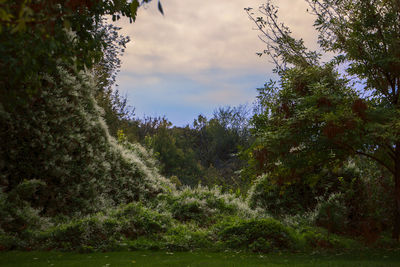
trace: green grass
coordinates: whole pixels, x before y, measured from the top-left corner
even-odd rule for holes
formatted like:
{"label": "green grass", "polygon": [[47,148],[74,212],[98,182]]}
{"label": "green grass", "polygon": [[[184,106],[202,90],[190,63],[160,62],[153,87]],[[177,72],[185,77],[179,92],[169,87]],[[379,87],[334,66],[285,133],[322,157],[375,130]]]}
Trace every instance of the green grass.
{"label": "green grass", "polygon": [[41,266],[81,266],[85,267],[132,266],[145,267],[149,266],[198,267],[202,266],[212,267],[221,266],[226,267],[281,266],[356,266],[364,267],[375,266],[389,267],[392,266],[400,266],[400,251],[373,251],[371,250],[348,253],[325,253],[303,254],[277,253],[260,255],[256,254],[234,253],[178,252],[173,253],[167,252],[152,252],[146,251],[124,252],[94,253],[85,254],[53,252],[18,252],[16,251],[0,253],[0,266],[4,267],[13,266],[23,267],[26,266],[32,267]]}

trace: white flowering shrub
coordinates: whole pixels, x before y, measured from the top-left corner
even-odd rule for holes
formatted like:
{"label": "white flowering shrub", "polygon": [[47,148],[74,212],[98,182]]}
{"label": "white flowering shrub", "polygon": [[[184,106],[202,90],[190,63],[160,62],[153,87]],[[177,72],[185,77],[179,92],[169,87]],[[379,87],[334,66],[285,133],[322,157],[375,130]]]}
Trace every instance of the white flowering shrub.
{"label": "white flowering shrub", "polygon": [[119,207],[102,212],[86,216],[80,219],[78,218],[68,222],[59,224],[40,233],[34,242],[34,246],[44,249],[83,250],[110,250],[117,249],[124,246],[127,241],[136,239],[143,236],[152,236],[166,232],[171,225],[171,218],[168,214],[155,212],[145,207],[139,203],[130,203]]}
{"label": "white flowering shrub", "polygon": [[162,178],[151,164],[148,153],[141,147],[135,144],[128,149],[122,145],[109,135],[106,124],[102,118],[102,111],[94,100],[95,82],[89,72],[77,72],[71,69],[58,67],[58,77],[50,77],[43,75],[42,88],[32,94],[28,101],[18,104],[13,110],[0,107],[0,117],[2,148],[0,165],[1,171],[0,182],[1,190],[6,193],[11,192],[26,180],[38,180],[43,184],[34,194],[25,199],[28,204],[39,211],[41,215],[48,216],[63,214],[70,216],[91,213],[122,203],[149,199],[162,192],[171,191],[172,187],[166,179]]}
{"label": "white flowering shrub", "polygon": [[174,218],[182,222],[192,221],[202,225],[210,225],[217,222],[215,221],[224,216],[236,216],[244,218],[254,218],[258,216],[258,211],[250,209],[246,203],[232,194],[226,193],[222,193],[218,187],[211,188],[200,186],[193,189],[188,187],[170,194],[159,195],[158,210],[170,210]]}
{"label": "white flowering shrub", "polygon": [[140,238],[153,238],[150,243],[159,242],[160,247],[190,249],[196,247],[208,247],[209,232],[205,227],[203,231],[192,230],[186,225],[210,226],[216,223],[222,217],[251,218],[257,217],[257,212],[251,210],[245,202],[231,194],[223,193],[217,188],[198,187],[194,189],[188,188],[179,191],[166,179],[159,174],[156,161],[152,157],[151,153],[138,144],[129,143],[123,138],[112,138],[102,117],[103,112],[96,102],[94,96],[96,83],[89,72],[78,72],[59,66],[57,78],[43,75],[43,87],[13,109],[0,107],[0,118],[2,147],[0,161],[0,249],[25,248],[39,248],[72,250],[111,249]]}

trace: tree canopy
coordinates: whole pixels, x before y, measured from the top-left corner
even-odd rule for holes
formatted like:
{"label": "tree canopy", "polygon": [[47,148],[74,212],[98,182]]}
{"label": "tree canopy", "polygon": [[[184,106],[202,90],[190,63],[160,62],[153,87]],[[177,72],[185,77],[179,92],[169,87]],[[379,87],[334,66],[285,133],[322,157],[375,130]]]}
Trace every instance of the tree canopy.
{"label": "tree canopy", "polygon": [[[253,120],[257,141],[254,149],[254,156],[259,163],[259,168],[264,172],[269,172],[274,179],[283,183],[304,178],[309,183],[313,182],[315,170],[341,163],[351,155],[360,155],[370,158],[385,168],[393,175],[394,187],[394,206],[393,237],[398,240],[400,236],[400,70],[400,5],[398,1],[362,0],[307,0],[310,7],[309,12],[315,16],[315,27],[319,35],[317,39],[322,52],[311,51],[307,49],[302,39],[298,40],[292,37],[290,29],[279,21],[276,7],[269,1],[258,9],[262,16],[253,12],[252,8],[245,9],[249,16],[256,24],[261,33],[260,38],[266,43],[267,49],[260,54],[268,54],[276,64],[276,71],[280,77],[279,83],[269,82],[259,93],[259,98],[264,108],[262,113],[254,116]],[[321,53],[334,52],[335,58],[327,63],[321,63]],[[345,66],[345,74],[337,72],[340,66]],[[354,80],[361,81],[361,86],[356,86]]]}
{"label": "tree canopy", "polygon": [[[124,111],[114,109],[125,105],[118,95],[113,95],[112,87],[119,64],[119,58],[127,39],[118,35],[116,27],[104,23],[104,15],[111,15],[114,21],[124,15],[134,22],[139,5],[151,1],[102,0],[22,1],[0,1],[1,42],[0,51],[0,137],[1,141],[0,158],[0,176],[1,198],[11,205],[6,213],[8,218],[0,222],[2,226],[22,219],[14,213],[23,208],[35,208],[43,216],[68,215],[93,212],[104,206],[138,199],[146,184],[155,189],[160,178],[143,148],[134,145],[125,149],[110,136],[105,120],[111,121],[121,119]],[[156,182],[147,180],[155,178]]]}
{"label": "tree canopy", "polygon": [[[152,0],[135,1],[119,0],[115,1],[103,0],[70,0],[66,1],[54,0],[49,1],[45,0],[29,1],[17,0],[19,1],[1,1],[0,6],[0,31],[2,42],[0,53],[1,54],[0,71],[2,94],[8,101],[14,104],[25,94],[31,95],[41,87],[40,81],[43,77],[43,73],[51,73],[56,72],[56,66],[62,64],[74,66],[79,70],[92,67],[103,59],[104,53],[109,47],[108,36],[104,30],[99,30],[101,22],[106,15],[111,16],[113,21],[117,20],[124,16],[132,22],[136,19],[137,9],[141,5]],[[163,12],[160,2],[159,11]]]}

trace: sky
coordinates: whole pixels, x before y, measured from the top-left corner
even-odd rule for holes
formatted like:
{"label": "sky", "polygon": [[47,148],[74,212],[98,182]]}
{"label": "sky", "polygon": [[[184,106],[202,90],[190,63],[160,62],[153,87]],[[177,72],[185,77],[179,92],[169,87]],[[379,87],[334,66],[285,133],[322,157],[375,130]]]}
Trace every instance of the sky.
{"label": "sky", "polygon": [[[278,79],[272,72],[273,65],[267,57],[257,57],[256,52],[264,51],[265,45],[258,37],[259,33],[244,11],[246,7],[257,8],[266,1],[257,0],[161,0],[165,16],[158,12],[157,1],[153,0],[150,4],[139,9],[136,22],[131,24],[126,20],[117,21],[117,25],[122,27],[121,34],[131,37],[122,59],[122,66],[117,78],[118,89],[122,95],[127,97],[129,105],[135,108],[136,117],[151,116],[166,116],[174,125],[183,126],[191,124],[200,113],[210,119],[214,110],[219,107],[247,104],[251,107],[257,94],[256,88],[260,88],[270,79]],[[316,33],[312,27],[314,17],[306,13],[307,5],[304,0],[280,0],[274,2],[280,7],[279,16],[283,22],[292,29],[294,37],[302,37],[311,48],[316,46]]]}

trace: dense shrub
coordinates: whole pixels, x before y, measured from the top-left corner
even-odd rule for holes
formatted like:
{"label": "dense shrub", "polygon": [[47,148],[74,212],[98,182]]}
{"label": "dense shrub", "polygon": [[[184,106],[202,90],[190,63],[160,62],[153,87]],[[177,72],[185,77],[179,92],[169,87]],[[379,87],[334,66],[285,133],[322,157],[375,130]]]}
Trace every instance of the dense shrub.
{"label": "dense shrub", "polygon": [[158,209],[166,210],[170,210],[174,218],[182,222],[192,221],[204,227],[217,222],[217,220],[225,216],[232,215],[236,215],[241,217],[252,218],[257,216],[257,211],[251,210],[245,202],[233,195],[228,193],[222,193],[220,189],[216,187],[210,189],[206,187],[199,186],[193,189],[188,187],[180,191],[177,191],[172,194],[164,194],[159,196]]}
{"label": "dense shrub", "polygon": [[344,196],[340,192],[335,194],[331,194],[326,200],[321,200],[318,204],[316,208],[316,215],[315,219],[317,225],[325,228],[329,231],[335,233],[339,233],[345,230],[348,224],[347,217],[348,219],[348,210],[344,201]]}
{"label": "dense shrub", "polygon": [[[259,208],[272,215],[293,214],[304,211],[304,205],[307,199],[311,202],[313,201],[312,193],[309,187],[304,184],[296,184],[284,186],[279,186],[271,182],[267,174],[266,175],[259,176],[252,186],[249,191],[247,200],[251,208]],[[302,196],[302,201],[299,201],[299,196]]]}
{"label": "dense shrub", "polygon": [[294,230],[271,218],[267,218],[265,219],[237,220],[236,221],[226,222],[222,223],[216,227],[218,237],[219,237],[226,247],[234,249],[239,249],[250,250],[260,252],[269,252],[273,250],[285,250],[295,248],[297,241],[294,234]]}
{"label": "dense shrub", "polygon": [[133,240],[142,236],[150,236],[167,231],[171,224],[171,217],[166,214],[161,214],[148,209],[137,203],[132,203],[120,207],[107,213],[100,213],[81,219],[74,220],[68,223],[61,224],[51,228],[41,234],[41,240],[47,248],[51,248],[71,250],[86,248],[110,250],[120,246],[124,246],[126,240]]}
{"label": "dense shrub", "polygon": [[208,249],[213,248],[213,244],[211,240],[210,234],[208,229],[200,229],[196,227],[189,225],[180,224],[170,229],[163,238],[164,246],[166,249],[176,251],[186,251],[198,249]]}
{"label": "dense shrub", "polygon": [[394,205],[392,204],[393,190],[393,181],[387,172],[368,159],[356,157],[348,162],[346,166],[341,169],[345,169],[344,176],[337,177],[337,182],[336,191],[317,198],[318,202],[314,211],[314,219],[315,225],[324,227],[331,232],[345,234],[355,236],[361,236],[367,244],[372,244],[379,238],[380,232],[391,229]]}
{"label": "dense shrub", "polygon": [[277,216],[282,216],[300,214],[314,210],[318,203],[318,199],[327,199],[331,194],[350,191],[354,192],[358,189],[357,184],[361,177],[360,170],[355,166],[354,161],[350,160],[342,164],[331,169],[327,168],[320,168],[311,173],[307,173],[293,177],[284,170],[282,176],[271,173],[259,176],[254,182],[249,191],[247,200],[251,208],[259,208],[272,215]]}
{"label": "dense shrub", "polygon": [[299,229],[298,234],[299,238],[304,239],[305,244],[304,249],[313,249],[311,250],[318,249],[357,249],[361,247],[361,243],[349,238],[330,233],[326,230],[322,228],[312,227],[305,227],[307,228]]}
{"label": "dense shrub", "polygon": [[389,233],[384,233],[372,244],[372,247],[380,249],[395,249],[399,250],[400,248],[400,243],[392,238]]}
{"label": "dense shrub", "polygon": [[111,212],[110,217],[116,220],[121,225],[121,230],[125,237],[130,238],[135,238],[138,236],[144,236],[162,232],[165,232],[171,225],[171,216],[167,213],[162,213],[162,214],[144,207],[137,203],[129,203],[131,204],[124,205],[115,211]]}
{"label": "dense shrub", "polygon": [[40,188],[44,186],[44,183],[38,180],[25,180],[7,194],[0,190],[0,250],[4,250],[20,248],[29,248],[36,237],[35,233],[44,230],[51,225],[50,219],[42,216],[40,216],[40,210],[33,208],[29,201]]}
{"label": "dense shrub", "polygon": [[355,158],[353,163],[359,170],[360,174],[359,178],[348,181],[341,179],[341,191],[343,195],[343,201],[347,211],[347,226],[345,230],[348,234],[362,236],[366,243],[371,244],[377,240],[382,232],[392,229],[393,225],[393,218],[395,206],[393,204],[394,188],[394,182],[390,173],[371,160],[363,158]]}
{"label": "dense shrub", "polygon": [[161,239],[162,238],[151,238],[143,236],[144,237],[139,237],[133,240],[127,240],[123,243],[126,244],[126,248],[130,250],[157,250],[164,249],[164,244]]}
{"label": "dense shrub", "polygon": [[[187,188],[177,191],[173,185],[160,175],[150,153],[140,145],[127,142],[122,133],[118,141],[108,134],[107,128],[101,117],[102,111],[98,106],[93,96],[94,84],[89,73],[78,73],[71,69],[59,68],[57,77],[44,77],[44,88],[36,94],[31,103],[20,104],[18,112],[0,109],[0,124],[5,130],[0,133],[1,144],[0,203],[0,249],[30,248],[51,248],[82,251],[115,249],[126,246],[132,248],[165,248],[175,250],[188,250],[199,248],[215,247],[219,244],[234,249],[243,249],[261,252],[295,248],[299,238],[292,229],[272,219],[255,219],[260,216],[259,209],[275,214],[304,212],[304,203],[310,203],[310,196],[322,195],[336,190],[343,192],[324,199],[317,206],[314,219],[317,224],[338,233],[353,221],[370,220],[389,213],[389,209],[380,209],[374,213],[377,203],[384,203],[377,197],[361,206],[362,201],[374,187],[372,182],[361,184],[359,179],[336,181],[321,191],[313,192],[309,186],[300,187],[296,184],[283,187],[271,184],[266,175],[259,178],[250,192],[247,203],[232,194],[224,193],[217,187],[210,189],[206,187]],[[329,238],[327,242],[324,235],[307,232],[302,236],[312,247],[325,246],[338,246]],[[214,227],[214,236],[210,235],[210,226],[230,216],[235,217],[234,221],[226,221]],[[373,196],[383,195],[381,190]],[[21,146],[22,142],[31,144]],[[302,198],[302,192],[308,193]]]}
{"label": "dense shrub", "polygon": [[13,233],[18,235],[27,229],[38,229],[46,226],[45,220],[39,216],[39,210],[32,208],[29,202],[29,199],[33,198],[36,192],[45,185],[42,181],[36,180],[24,180],[17,186],[7,194],[0,190],[0,229],[2,229],[6,232]]}
{"label": "dense shrub", "polygon": [[102,117],[103,111],[97,104],[94,95],[98,89],[91,73],[87,72],[78,72],[72,68],[58,67],[57,75],[51,76],[43,74],[43,87],[24,103],[20,103],[13,109],[0,109],[1,164],[0,183],[1,190],[6,194],[16,191],[26,181],[38,181],[43,184],[36,191],[24,192],[24,200],[43,215],[52,217],[61,214],[69,216],[78,216],[96,212],[115,205],[152,198],[161,192],[173,190],[173,186],[164,178],[160,176],[152,161],[149,153],[139,145],[135,144],[128,145],[119,143],[109,135],[107,127]]}

